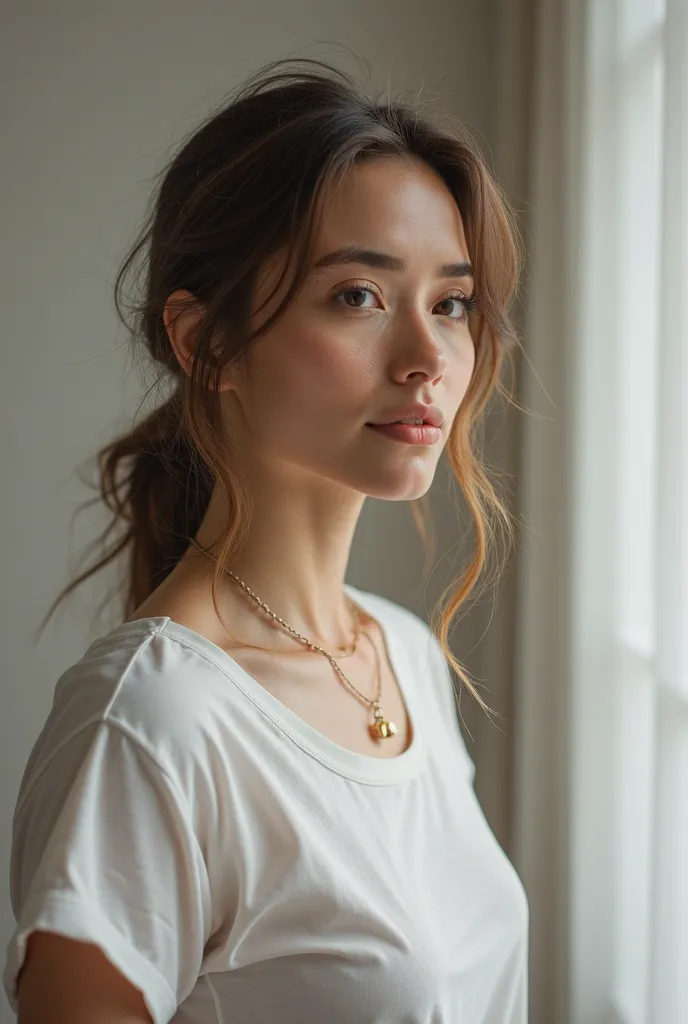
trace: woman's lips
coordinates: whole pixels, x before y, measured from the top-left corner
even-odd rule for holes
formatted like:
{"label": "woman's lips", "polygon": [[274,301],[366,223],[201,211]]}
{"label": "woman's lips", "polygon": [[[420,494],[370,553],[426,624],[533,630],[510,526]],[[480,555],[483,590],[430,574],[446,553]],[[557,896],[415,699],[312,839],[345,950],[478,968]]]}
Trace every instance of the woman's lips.
{"label": "woman's lips", "polygon": [[431,445],[440,440],[442,432],[440,428],[425,424],[409,424],[397,422],[383,425],[365,424],[378,433],[397,441],[414,445]]}

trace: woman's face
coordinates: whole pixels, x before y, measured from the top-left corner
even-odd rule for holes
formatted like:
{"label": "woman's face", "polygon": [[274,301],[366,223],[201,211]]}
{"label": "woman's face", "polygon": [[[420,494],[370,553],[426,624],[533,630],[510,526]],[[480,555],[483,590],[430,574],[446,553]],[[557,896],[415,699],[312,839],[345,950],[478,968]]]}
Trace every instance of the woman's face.
{"label": "woman's face", "polygon": [[[441,178],[423,162],[386,159],[358,165],[325,209],[310,275],[291,307],[276,325],[253,344],[249,364],[240,371],[232,370],[223,394],[224,412],[234,452],[239,462],[299,482],[322,478],[365,495],[388,500],[410,500],[422,495],[430,488],[439,458],[471,378],[475,356],[462,299],[472,296],[473,279],[465,274],[442,276],[440,268],[469,261],[461,216],[455,202]],[[386,437],[366,424],[386,419],[412,403],[436,404],[444,416],[439,441],[416,445]],[[322,258],[347,246],[389,255],[405,267],[401,270],[352,260],[317,267]],[[274,286],[280,267],[275,263],[266,269],[257,293],[255,310]],[[262,323],[283,295],[283,289],[259,314]]]}

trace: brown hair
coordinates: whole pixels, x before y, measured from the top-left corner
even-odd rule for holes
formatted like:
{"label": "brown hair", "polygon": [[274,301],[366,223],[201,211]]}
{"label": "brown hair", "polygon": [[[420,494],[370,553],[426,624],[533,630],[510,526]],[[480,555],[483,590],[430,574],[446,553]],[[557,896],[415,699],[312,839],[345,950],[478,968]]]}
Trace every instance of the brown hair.
{"label": "brown hair", "polygon": [[[504,526],[506,539],[514,540],[514,527],[476,452],[482,415],[494,391],[512,400],[499,381],[504,354],[520,343],[507,311],[519,280],[522,258],[515,216],[467,130],[451,118],[399,100],[381,102],[350,75],[319,60],[292,58],[267,64],[243,84],[231,102],[208,117],[183,144],[162,175],[145,224],[117,274],[114,305],[135,346],[141,343],[160,372],[157,381],[172,385],[170,394],[148,417],[97,452],[99,495],[85,504],[103,501],[112,514],[111,522],[98,539],[104,555],[58,593],[40,627],[41,631],[61,601],[76,587],[127,549],[129,562],[124,585],[125,618],[129,616],[172,570],[199,528],[216,482],[228,495],[229,517],[213,580],[213,603],[222,622],[215,595],[224,567],[241,547],[250,524],[250,504],[245,486],[232,465],[215,386],[230,363],[248,357],[251,343],[270,327],[293,300],[309,268],[320,208],[328,192],[360,161],[388,156],[420,158],[443,178],[462,215],[478,305],[468,321],[477,354],[472,378],[445,445],[449,463],[470,511],[476,535],[475,554],[459,579],[445,588],[430,623],[451,665],[484,709],[489,710],[449,647],[448,634],[453,618],[473,590],[491,552],[497,524]],[[204,311],[188,375],[181,368],[171,346],[162,317],[169,296],[178,289],[187,289]],[[266,258],[286,250],[296,271],[288,293],[270,318],[250,334],[251,297]],[[132,324],[122,312],[122,282],[146,245],[145,284],[140,300],[131,306]],[[426,551],[429,537],[426,494],[409,504]],[[119,526],[122,534],[106,548],[106,539]]]}

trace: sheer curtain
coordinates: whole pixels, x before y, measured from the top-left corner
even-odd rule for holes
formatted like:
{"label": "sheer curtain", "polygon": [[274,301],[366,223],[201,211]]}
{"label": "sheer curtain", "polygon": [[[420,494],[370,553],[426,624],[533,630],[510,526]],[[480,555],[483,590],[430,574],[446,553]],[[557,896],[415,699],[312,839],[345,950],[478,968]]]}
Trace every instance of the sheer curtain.
{"label": "sheer curtain", "polygon": [[[619,462],[617,495],[618,553],[616,634],[618,727],[615,785],[617,793],[614,858],[617,865],[614,930],[617,945],[612,998],[617,1018],[630,1024],[688,1022],[688,98],[688,0],[625,0],[619,11],[616,35],[617,185],[617,335],[621,344],[618,407]],[[628,306],[635,281],[647,283],[647,293],[636,318]]]}
{"label": "sheer curtain", "polygon": [[520,565],[518,690],[519,719],[515,860],[531,900],[531,1024],[686,1024],[688,1012],[688,0],[543,0],[536,4],[529,219],[530,279],[523,400],[531,412],[524,434],[522,473],[524,530]]}

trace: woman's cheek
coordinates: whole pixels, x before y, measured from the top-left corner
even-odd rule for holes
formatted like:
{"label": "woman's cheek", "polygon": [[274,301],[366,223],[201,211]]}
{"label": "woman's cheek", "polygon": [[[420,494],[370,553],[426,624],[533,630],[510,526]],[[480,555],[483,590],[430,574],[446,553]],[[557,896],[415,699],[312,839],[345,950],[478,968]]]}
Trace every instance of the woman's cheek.
{"label": "woman's cheek", "polygon": [[298,380],[307,380],[308,391],[319,389],[324,402],[335,401],[345,406],[347,397],[355,401],[358,391],[369,389],[375,364],[370,345],[364,344],[360,338],[347,336],[344,327],[339,334],[328,333],[309,338],[301,345],[293,365],[298,367]]}

